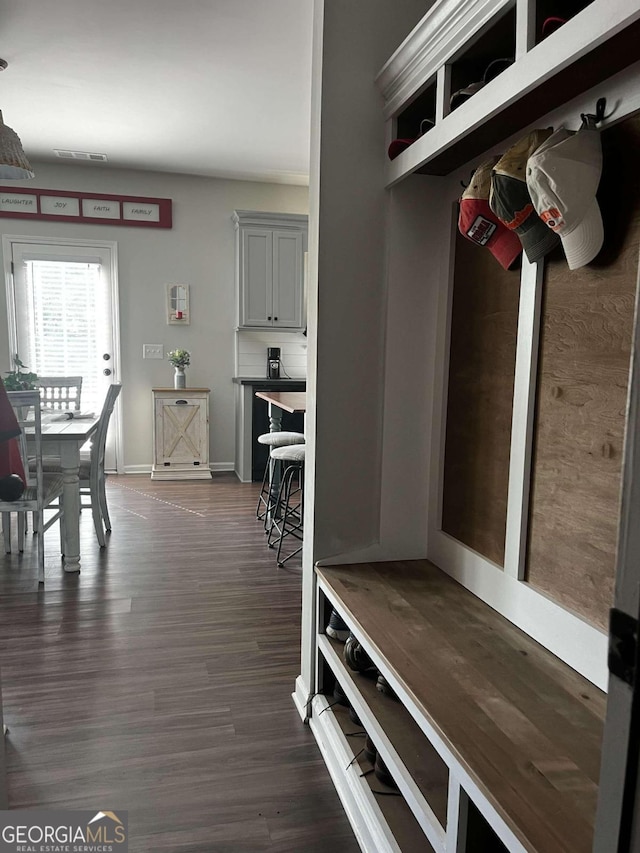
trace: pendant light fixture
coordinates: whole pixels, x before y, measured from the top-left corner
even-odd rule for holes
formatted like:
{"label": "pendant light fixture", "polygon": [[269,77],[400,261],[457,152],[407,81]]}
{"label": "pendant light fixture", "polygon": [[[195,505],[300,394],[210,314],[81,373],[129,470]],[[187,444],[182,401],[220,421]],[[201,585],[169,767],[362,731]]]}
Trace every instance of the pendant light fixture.
{"label": "pendant light fixture", "polygon": [[[35,177],[34,173],[22,147],[19,137],[13,129],[4,124],[1,110],[0,112],[0,180],[19,180]],[[5,70],[9,65],[4,59],[0,59],[0,71]]]}

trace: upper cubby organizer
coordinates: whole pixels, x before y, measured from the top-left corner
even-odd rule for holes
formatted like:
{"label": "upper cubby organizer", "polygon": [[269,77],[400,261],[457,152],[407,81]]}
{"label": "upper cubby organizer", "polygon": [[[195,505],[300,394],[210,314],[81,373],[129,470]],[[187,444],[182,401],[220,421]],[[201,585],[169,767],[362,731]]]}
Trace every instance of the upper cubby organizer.
{"label": "upper cubby organizer", "polygon": [[402,139],[402,145],[391,146],[387,178],[389,187],[413,172],[445,175],[578,95],[639,60],[640,0],[442,0],[437,1],[377,75],[376,82],[384,98],[384,116],[390,125],[389,140]]}

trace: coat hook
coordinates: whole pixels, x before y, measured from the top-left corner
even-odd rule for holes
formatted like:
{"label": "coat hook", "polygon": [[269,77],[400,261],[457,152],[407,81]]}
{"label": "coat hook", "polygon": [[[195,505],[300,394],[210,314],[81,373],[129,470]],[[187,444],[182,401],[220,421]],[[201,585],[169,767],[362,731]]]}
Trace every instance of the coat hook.
{"label": "coat hook", "polygon": [[424,135],[427,131],[431,129],[435,126],[435,122],[431,119],[425,118],[420,122],[420,126],[419,131],[420,135]]}
{"label": "coat hook", "polygon": [[465,191],[471,183],[476,170],[474,169],[475,170],[471,170],[469,178],[468,183],[465,184],[465,182],[461,180],[460,184]]}
{"label": "coat hook", "polygon": [[596,105],[596,110],[595,114],[581,114],[581,118],[584,126],[595,125],[600,123],[611,116],[611,112],[608,117],[605,115],[606,105],[606,97],[598,98]]}

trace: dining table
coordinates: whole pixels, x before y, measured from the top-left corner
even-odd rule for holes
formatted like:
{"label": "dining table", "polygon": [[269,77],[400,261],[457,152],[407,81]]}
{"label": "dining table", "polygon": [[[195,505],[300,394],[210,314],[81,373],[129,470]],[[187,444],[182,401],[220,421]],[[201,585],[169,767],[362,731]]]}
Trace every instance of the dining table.
{"label": "dining table", "polygon": [[63,492],[64,513],[63,517],[64,549],[64,562],[63,567],[66,572],[80,572],[80,508],[81,502],[79,472],[81,457],[81,448],[92,438],[98,427],[99,417],[92,415],[84,415],[69,417],[64,413],[53,414],[43,413],[41,421],[42,443],[43,456],[59,456],[64,483]]}

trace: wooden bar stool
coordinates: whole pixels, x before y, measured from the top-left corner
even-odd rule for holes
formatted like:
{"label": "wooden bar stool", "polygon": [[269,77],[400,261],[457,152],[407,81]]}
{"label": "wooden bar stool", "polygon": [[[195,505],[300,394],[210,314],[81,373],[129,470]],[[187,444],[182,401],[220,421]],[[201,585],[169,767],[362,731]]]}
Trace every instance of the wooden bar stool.
{"label": "wooden bar stool", "polygon": [[283,469],[282,461],[274,459],[273,454],[274,449],[287,446],[304,444],[305,438],[303,433],[287,431],[276,431],[263,434],[258,437],[258,442],[269,447],[269,458],[266,465],[256,508],[256,518],[264,521],[265,532],[269,531],[269,522],[272,511],[276,505]]}
{"label": "wooden bar stool", "polygon": [[302,444],[275,448],[270,452],[274,461],[281,461],[285,466],[278,494],[277,503],[272,514],[272,523],[270,528],[268,541],[269,547],[273,547],[277,544],[276,560],[278,567],[283,567],[286,562],[302,550],[302,544],[283,558],[282,553],[283,541],[291,535],[301,543],[303,538],[303,510],[304,468],[306,447]]}

